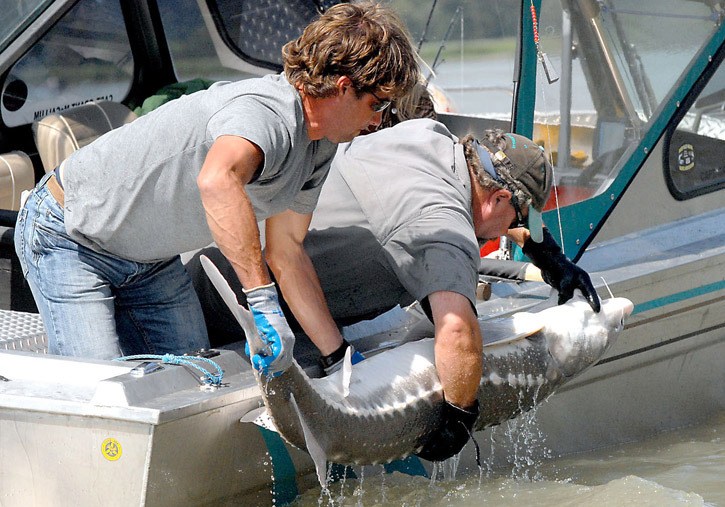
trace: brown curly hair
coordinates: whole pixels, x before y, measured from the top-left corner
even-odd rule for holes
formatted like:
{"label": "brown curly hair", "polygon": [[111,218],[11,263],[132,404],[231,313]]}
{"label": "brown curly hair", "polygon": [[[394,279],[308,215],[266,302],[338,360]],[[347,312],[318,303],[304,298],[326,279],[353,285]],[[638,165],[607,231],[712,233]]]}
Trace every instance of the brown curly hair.
{"label": "brown curly hair", "polygon": [[[469,167],[480,185],[489,190],[508,189],[522,206],[532,206],[539,211],[543,209],[550,193],[553,180],[553,170],[542,148],[526,137],[511,133],[507,133],[499,129],[488,129],[483,131],[480,143],[487,154],[491,152],[484,145],[490,146],[492,150],[502,150],[511,163],[509,166],[492,160],[498,179],[494,178],[485,170],[479,157],[478,147],[479,143],[473,135],[467,135],[460,140]],[[516,148],[517,139],[521,147]]]}
{"label": "brown curly hair", "polygon": [[434,103],[426,85],[424,81],[418,81],[408,93],[394,101],[383,113],[381,123],[378,128],[378,130],[396,125],[401,122],[409,119],[426,118],[437,120],[437,116]]}
{"label": "brown curly hair", "polygon": [[307,26],[300,37],[286,44],[282,51],[285,75],[292,84],[301,87],[305,94],[319,99],[336,95],[336,82],[339,77],[346,76],[351,80],[357,94],[373,92],[394,98],[404,96],[419,79],[419,70],[409,36],[402,21],[392,10],[372,1],[335,5]]}

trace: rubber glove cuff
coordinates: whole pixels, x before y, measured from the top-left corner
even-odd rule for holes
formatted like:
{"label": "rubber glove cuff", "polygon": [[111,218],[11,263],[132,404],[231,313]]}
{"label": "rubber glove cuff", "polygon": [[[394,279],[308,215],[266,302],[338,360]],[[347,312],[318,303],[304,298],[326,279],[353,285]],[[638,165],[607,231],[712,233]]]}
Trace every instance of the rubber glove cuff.
{"label": "rubber glove cuff", "polygon": [[480,411],[478,399],[473,406],[466,409],[460,408],[446,401],[443,408],[442,422],[439,428],[423,438],[421,450],[416,453],[417,456],[430,461],[443,461],[459,453],[468,441],[471,436],[472,429],[478,417]]}

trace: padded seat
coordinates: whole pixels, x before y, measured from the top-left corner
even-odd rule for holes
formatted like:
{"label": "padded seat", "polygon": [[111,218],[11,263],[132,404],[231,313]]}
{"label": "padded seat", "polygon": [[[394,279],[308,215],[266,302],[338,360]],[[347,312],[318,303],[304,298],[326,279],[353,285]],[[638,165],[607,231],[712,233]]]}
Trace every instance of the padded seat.
{"label": "padded seat", "polygon": [[0,155],[0,209],[18,211],[20,206],[21,194],[23,191],[32,189],[35,184],[34,170],[32,162],[28,155],[20,151],[14,151]]}
{"label": "padded seat", "polygon": [[46,116],[33,124],[33,130],[38,151],[46,173],[51,171],[73,152],[90,143],[100,136],[137,118],[136,114],[123,104],[107,101],[88,103],[68,110],[61,113],[57,113]]}

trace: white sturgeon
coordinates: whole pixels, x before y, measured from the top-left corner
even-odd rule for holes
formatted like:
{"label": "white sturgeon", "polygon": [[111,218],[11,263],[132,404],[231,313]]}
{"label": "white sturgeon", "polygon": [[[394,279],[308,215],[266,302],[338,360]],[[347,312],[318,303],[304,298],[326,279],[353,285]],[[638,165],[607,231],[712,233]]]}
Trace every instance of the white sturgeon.
{"label": "white sturgeon", "polygon": [[[384,463],[410,455],[420,449],[420,442],[440,425],[443,399],[443,392],[434,364],[434,338],[423,338],[380,353],[352,366],[347,358],[342,369],[326,378],[310,379],[293,358],[278,377],[268,378],[255,372],[267,410],[277,430],[287,442],[310,453],[315,462],[320,480],[324,480],[326,462],[363,465]],[[478,394],[481,410],[475,430],[499,424],[529,410],[552,394],[556,389],[597,362],[614,342],[623,328],[623,319],[632,312],[633,304],[626,298],[613,298],[603,301],[600,313],[594,313],[583,298],[534,313],[520,312],[509,317],[480,322],[484,343],[483,373]],[[216,287],[245,331],[253,354],[264,349],[250,312],[239,305],[233,292],[211,261],[202,256],[202,264]]]}

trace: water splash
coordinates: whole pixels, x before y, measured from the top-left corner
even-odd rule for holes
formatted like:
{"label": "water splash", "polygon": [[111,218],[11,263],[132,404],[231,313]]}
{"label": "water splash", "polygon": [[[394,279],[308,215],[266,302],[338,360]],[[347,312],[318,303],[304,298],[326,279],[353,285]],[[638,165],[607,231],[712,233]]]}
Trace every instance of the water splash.
{"label": "water splash", "polygon": [[362,501],[364,493],[365,471],[365,467],[362,467],[360,473],[358,482],[356,487],[352,495],[357,498],[357,506],[362,507],[363,504]]}
{"label": "water splash", "polygon": [[444,461],[438,462],[433,462],[432,464],[430,476],[430,485],[433,487],[438,480],[447,481],[455,481],[461,457],[461,453]]}
{"label": "water splash", "polygon": [[[523,389],[519,394],[519,408],[522,413],[514,419],[490,429],[490,442],[489,457],[484,459],[479,481],[483,484],[483,479],[490,479],[497,474],[497,470],[496,455],[505,452],[504,460],[509,470],[509,477],[515,480],[534,481],[540,479],[541,475],[539,468],[542,462],[551,457],[552,453],[545,445],[546,436],[539,427],[536,418],[538,405],[524,413],[524,400],[526,396]],[[541,386],[536,386],[533,396],[535,400],[539,398]]]}

